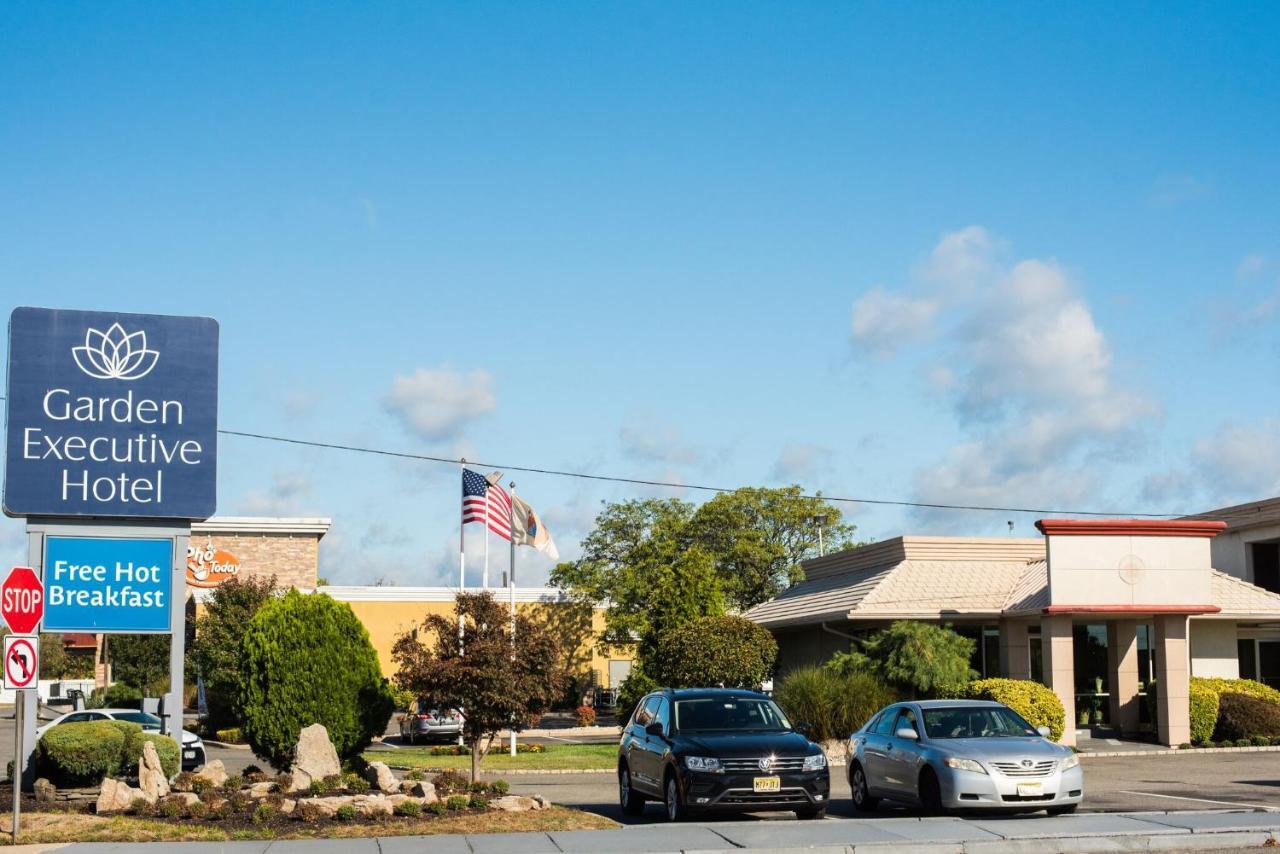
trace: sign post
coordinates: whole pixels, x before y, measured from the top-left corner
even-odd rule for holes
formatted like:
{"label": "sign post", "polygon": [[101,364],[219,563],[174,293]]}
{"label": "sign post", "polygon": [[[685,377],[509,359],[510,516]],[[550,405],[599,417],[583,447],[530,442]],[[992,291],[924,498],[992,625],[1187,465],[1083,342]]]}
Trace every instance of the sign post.
{"label": "sign post", "polygon": [[[24,626],[24,616],[37,602],[51,631],[109,633],[163,632],[171,635],[170,680],[162,705],[162,731],[181,744],[187,550],[191,521],[209,518],[216,507],[218,324],[213,318],[168,316],[19,307],[10,314],[3,512],[27,519],[29,564],[20,580],[0,587],[0,609]],[[32,785],[37,702],[32,690],[19,690],[15,793]],[[15,634],[36,631],[39,617],[26,629],[14,627]]]}
{"label": "sign post", "polygon": [[24,751],[25,708],[29,696],[38,684],[39,672],[39,638],[33,633],[38,629],[43,613],[44,594],[39,579],[31,567],[13,567],[0,586],[0,614],[14,634],[5,636],[0,667],[4,688],[15,690],[15,740],[11,829],[13,844],[17,844],[19,829],[22,780],[26,755]]}

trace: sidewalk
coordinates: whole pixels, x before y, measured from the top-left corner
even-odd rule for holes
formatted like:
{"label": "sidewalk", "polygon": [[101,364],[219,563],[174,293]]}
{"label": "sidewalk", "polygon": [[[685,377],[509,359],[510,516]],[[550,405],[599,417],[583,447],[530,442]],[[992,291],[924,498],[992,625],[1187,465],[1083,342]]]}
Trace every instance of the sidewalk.
{"label": "sidewalk", "polygon": [[1082,852],[1153,850],[1170,851],[1219,850],[1273,845],[1280,834],[1280,812],[1244,811],[1099,813],[1054,817],[931,818],[833,819],[818,822],[768,821],[635,825],[615,830],[344,839],[178,843],[91,843],[19,846],[15,851],[69,854],[159,854],[163,852],[246,854],[413,854],[537,854],[615,852],[681,852],[707,854],[736,851],[805,851],[814,854],[850,854],[854,852],[918,852],[932,854],[1024,854],[1031,851]]}

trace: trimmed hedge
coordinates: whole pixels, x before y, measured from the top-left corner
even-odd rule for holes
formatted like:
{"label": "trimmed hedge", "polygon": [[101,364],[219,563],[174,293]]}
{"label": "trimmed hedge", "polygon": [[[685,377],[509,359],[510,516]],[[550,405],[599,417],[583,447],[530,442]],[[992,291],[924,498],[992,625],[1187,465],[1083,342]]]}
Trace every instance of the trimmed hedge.
{"label": "trimmed hedge", "polygon": [[1259,736],[1269,738],[1280,736],[1280,705],[1248,694],[1230,692],[1220,695],[1220,710],[1214,737],[1220,740],[1247,740]]}
{"label": "trimmed hedge", "polygon": [[1196,744],[1203,744],[1212,738],[1219,717],[1220,694],[1211,687],[1201,684],[1204,680],[1191,679],[1189,693],[1190,731],[1191,741]]}
{"label": "trimmed hedge", "polygon": [[37,745],[36,760],[39,773],[50,778],[57,785],[99,783],[104,777],[119,774],[127,742],[126,733],[113,722],[104,721],[64,724],[52,727],[41,737]]}
{"label": "trimmed hedge", "polygon": [[1014,710],[1035,727],[1046,726],[1050,731],[1050,739],[1056,741],[1062,737],[1065,727],[1065,712],[1061,701],[1052,690],[1035,681],[1000,678],[992,678],[969,683],[966,693],[969,698],[1000,702]]}
{"label": "trimmed hedge", "polygon": [[851,733],[857,730],[879,709],[900,699],[895,690],[872,674],[854,670],[838,671],[829,667],[806,667],[790,672],[775,689],[774,698],[794,723],[806,723],[811,729],[811,737],[818,742],[847,739]]}
{"label": "trimmed hedge", "polygon": [[1280,705],[1280,691],[1257,681],[1246,679],[1232,679],[1193,677],[1190,682],[1213,690],[1220,695],[1229,693],[1246,695]]}

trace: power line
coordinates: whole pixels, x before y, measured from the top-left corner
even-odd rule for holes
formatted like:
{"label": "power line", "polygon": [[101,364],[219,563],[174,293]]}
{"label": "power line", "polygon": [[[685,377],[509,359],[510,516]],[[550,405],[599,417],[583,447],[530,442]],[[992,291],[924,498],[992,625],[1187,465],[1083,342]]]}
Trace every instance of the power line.
{"label": "power line", "polygon": [[[1165,518],[1189,515],[1182,513],[1128,513],[1024,507],[1015,507],[937,503],[824,495],[803,494],[802,497],[842,503],[980,512],[1027,513],[1051,516],[1151,518]],[[218,428],[217,432],[221,435],[309,447],[461,466],[463,459],[353,445],[315,441],[261,433]],[[496,463],[466,459],[466,464],[495,469],[595,481],[720,493],[732,492],[735,488],[664,481]]]}

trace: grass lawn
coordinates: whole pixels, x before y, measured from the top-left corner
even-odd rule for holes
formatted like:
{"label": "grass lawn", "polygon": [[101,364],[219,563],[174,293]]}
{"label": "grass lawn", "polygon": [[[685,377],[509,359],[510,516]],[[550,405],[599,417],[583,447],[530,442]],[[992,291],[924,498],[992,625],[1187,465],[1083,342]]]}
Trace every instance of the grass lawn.
{"label": "grass lawn", "polygon": [[[543,753],[521,753],[513,757],[496,745],[484,759],[481,766],[482,772],[493,773],[512,770],[572,770],[613,768],[617,761],[617,744],[580,744],[548,745]],[[410,768],[427,770],[470,769],[470,755],[432,755],[429,748],[408,747],[396,750],[367,751],[363,755],[366,760],[384,762],[393,767]]]}
{"label": "grass lawn", "polygon": [[[74,813],[23,813],[19,844],[49,844],[79,842],[135,842],[218,841],[260,839],[380,837],[408,835],[460,834],[594,829],[611,829],[619,826],[614,822],[596,814],[558,807],[522,813],[486,812],[469,812],[441,817],[354,822],[349,824],[326,822],[317,827],[298,822],[286,824],[283,828],[223,829],[209,824],[194,827],[179,821],[166,821],[118,815],[106,817]],[[0,847],[9,843],[9,837],[6,829]]]}

